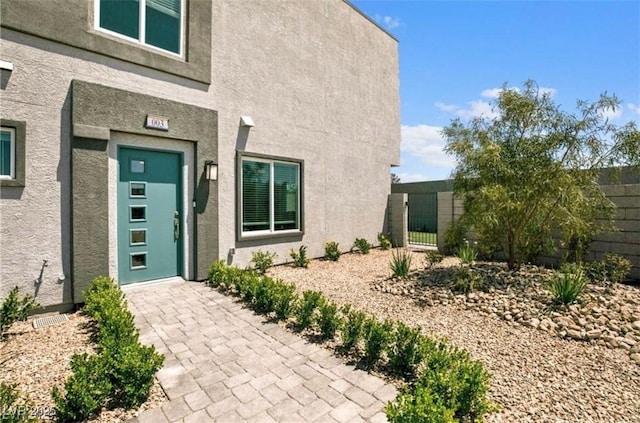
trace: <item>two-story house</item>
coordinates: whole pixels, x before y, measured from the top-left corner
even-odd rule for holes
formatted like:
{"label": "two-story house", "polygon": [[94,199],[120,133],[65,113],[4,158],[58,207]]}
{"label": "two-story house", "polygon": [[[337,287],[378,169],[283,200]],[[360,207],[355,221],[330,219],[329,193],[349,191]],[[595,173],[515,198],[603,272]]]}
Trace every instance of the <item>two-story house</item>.
{"label": "two-story house", "polygon": [[212,261],[221,258],[244,267],[256,250],[277,252],[280,262],[288,258],[290,249],[306,245],[311,256],[322,256],[325,241],[334,239],[347,249],[357,236],[372,240],[384,229],[389,183],[389,166],[398,164],[400,136],[397,40],[345,0],[3,0],[1,4],[0,68],[1,76],[0,206],[0,299],[15,285],[52,308],[68,308],[83,301],[83,292],[94,277],[107,274],[126,284],[176,277],[192,280],[203,280]]}

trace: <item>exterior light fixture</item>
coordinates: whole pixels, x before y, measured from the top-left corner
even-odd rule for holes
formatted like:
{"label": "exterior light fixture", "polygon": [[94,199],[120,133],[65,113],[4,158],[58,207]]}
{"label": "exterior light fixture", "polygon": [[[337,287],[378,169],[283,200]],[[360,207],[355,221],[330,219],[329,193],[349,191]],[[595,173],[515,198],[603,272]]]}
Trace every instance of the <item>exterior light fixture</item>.
{"label": "exterior light fixture", "polygon": [[207,180],[212,181],[216,181],[218,178],[218,165],[212,161],[210,160],[206,160],[205,163],[205,176]]}
{"label": "exterior light fixture", "polygon": [[255,125],[253,119],[249,116],[241,116],[240,123],[242,127],[254,127]]}

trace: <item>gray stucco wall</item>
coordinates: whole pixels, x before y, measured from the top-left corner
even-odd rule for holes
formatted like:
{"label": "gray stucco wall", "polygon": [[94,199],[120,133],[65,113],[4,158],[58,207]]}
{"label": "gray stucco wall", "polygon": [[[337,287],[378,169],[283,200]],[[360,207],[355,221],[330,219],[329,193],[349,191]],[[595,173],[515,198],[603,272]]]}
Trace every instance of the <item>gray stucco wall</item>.
{"label": "gray stucco wall", "polygon": [[[218,223],[207,224],[205,234],[198,234],[199,247],[212,249],[219,258],[228,258],[229,249],[236,248],[233,264],[246,265],[257,248],[277,252],[279,261],[289,260],[288,251],[304,243],[312,256],[323,256],[325,240],[336,240],[347,250],[357,236],[376,241],[376,234],[385,228],[389,167],[400,163],[400,130],[397,41],[341,0],[302,1],[212,0],[210,85],[124,60],[4,28],[0,42],[1,59],[13,63],[14,68],[2,93],[2,118],[26,122],[26,186],[0,190],[0,297],[15,283],[36,296],[43,305],[71,303],[72,243],[72,150],[78,157],[104,154],[100,151],[72,147],[72,80],[77,80],[216,111],[218,148],[213,158],[219,165],[219,180],[207,189],[217,189],[217,197],[206,205],[217,211]],[[304,184],[305,232],[303,238],[236,242],[236,151],[292,158],[304,161]],[[100,108],[87,102],[85,115],[95,113],[94,121],[75,120],[77,135],[101,137]],[[251,116],[257,125],[251,129],[239,127],[241,115]],[[213,257],[198,262],[198,276],[208,266]],[[210,197],[212,191],[197,189],[196,198]],[[33,285],[47,259],[41,285]],[[198,153],[197,168],[207,158]],[[102,261],[96,261],[95,273],[102,270]],[[126,114],[143,112],[128,109]],[[105,113],[105,122],[114,114]],[[194,174],[201,178],[200,168]]]}

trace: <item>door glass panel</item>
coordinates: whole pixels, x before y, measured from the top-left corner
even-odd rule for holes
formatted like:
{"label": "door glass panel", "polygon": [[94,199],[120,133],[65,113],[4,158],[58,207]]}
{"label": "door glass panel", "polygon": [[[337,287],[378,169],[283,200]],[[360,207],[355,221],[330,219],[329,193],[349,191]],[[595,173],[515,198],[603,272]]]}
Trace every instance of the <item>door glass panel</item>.
{"label": "door glass panel", "polygon": [[146,219],[146,206],[131,206],[130,209],[130,221],[145,221]]}
{"label": "door glass panel", "polygon": [[142,182],[130,182],[130,197],[134,197],[143,198],[146,196],[146,183]]}
{"label": "door glass panel", "polygon": [[130,169],[131,173],[144,173],[145,171],[145,162],[144,160],[140,160],[132,159],[130,162]]}
{"label": "door glass panel", "polygon": [[137,230],[130,230],[130,245],[145,245],[146,243],[146,229],[141,229]]}
{"label": "door glass panel", "polygon": [[131,254],[131,269],[133,270],[142,269],[146,268],[147,258],[147,253],[134,253],[136,254]]}

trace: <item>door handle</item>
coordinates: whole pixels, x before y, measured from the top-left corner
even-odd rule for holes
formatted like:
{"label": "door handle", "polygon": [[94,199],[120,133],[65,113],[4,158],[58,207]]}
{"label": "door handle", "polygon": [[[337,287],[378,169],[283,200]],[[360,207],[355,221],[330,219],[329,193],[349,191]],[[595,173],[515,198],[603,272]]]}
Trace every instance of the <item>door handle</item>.
{"label": "door handle", "polygon": [[180,236],[180,225],[179,212],[175,210],[173,222],[174,228],[174,240],[178,240]]}

